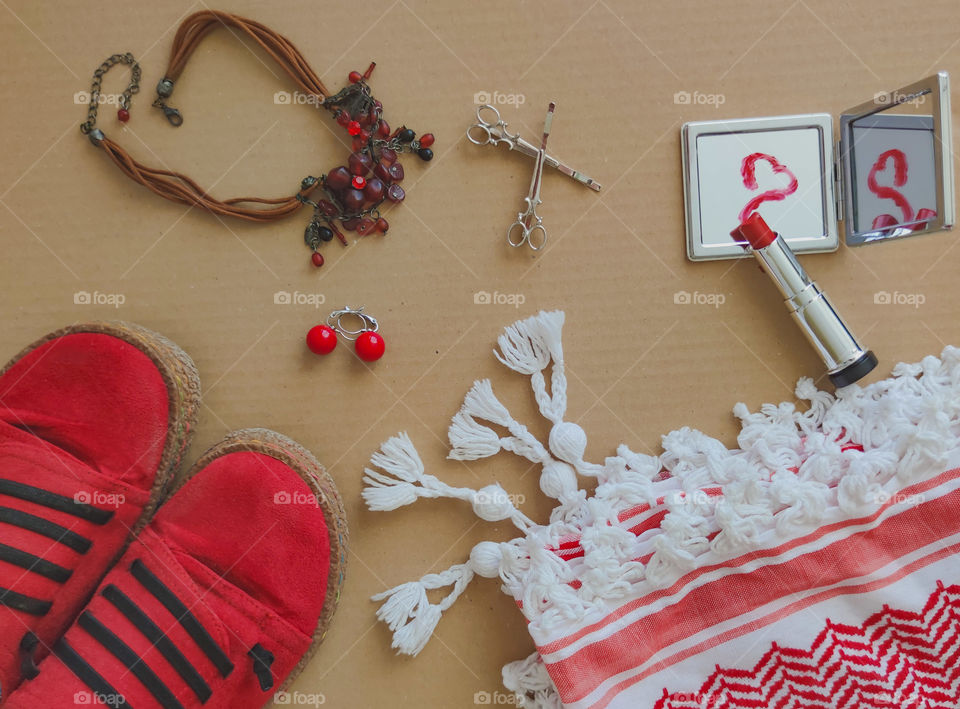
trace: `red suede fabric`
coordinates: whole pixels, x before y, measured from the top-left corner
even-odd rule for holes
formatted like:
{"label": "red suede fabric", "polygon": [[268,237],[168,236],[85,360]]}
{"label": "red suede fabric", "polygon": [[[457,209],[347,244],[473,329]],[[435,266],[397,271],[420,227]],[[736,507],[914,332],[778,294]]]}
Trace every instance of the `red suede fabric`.
{"label": "red suede fabric", "polygon": [[[87,609],[128,644],[186,708],[253,709],[271,701],[273,694],[310,647],[325,599],[329,559],[329,538],[324,516],[306,483],[284,463],[262,453],[236,452],[217,458],[172,496],[104,580]],[[39,677],[22,684],[5,706],[15,709],[58,709],[91,698],[90,689],[53,655],[41,664]],[[135,602],[178,648],[213,690],[210,699],[204,705],[156,647],[100,594],[106,584],[114,584]],[[135,675],[80,626],[74,624],[64,638],[132,707],[149,709],[161,706]],[[234,670],[224,679],[175,617],[133,577],[130,571],[133,560],[139,559],[187,606],[233,663]],[[272,666],[273,688],[262,692],[248,651],[258,643],[276,656]]]}
{"label": "red suede fabric", "polygon": [[169,397],[160,373],[146,354],[127,342],[107,334],[79,333],[60,337],[33,350],[15,364],[0,381],[0,421],[29,430],[39,438],[71,454],[91,468],[111,477],[119,478],[140,489],[150,489],[167,439]]}
{"label": "red suede fabric", "polygon": [[93,543],[84,554],[37,533],[0,521],[0,542],[73,571],[63,584],[10,563],[0,561],[0,587],[54,603],[42,618],[0,605],[0,683],[4,696],[20,682],[18,643],[31,629],[42,641],[35,655],[41,657],[72,621],[127,540],[147,501],[167,435],[168,393],[158,369],[142,351],[123,341],[105,334],[77,334],[58,338],[30,352],[0,378],[0,477],[76,499],[115,513],[104,526],[47,507],[0,493],[0,505],[40,517],[65,527]]}

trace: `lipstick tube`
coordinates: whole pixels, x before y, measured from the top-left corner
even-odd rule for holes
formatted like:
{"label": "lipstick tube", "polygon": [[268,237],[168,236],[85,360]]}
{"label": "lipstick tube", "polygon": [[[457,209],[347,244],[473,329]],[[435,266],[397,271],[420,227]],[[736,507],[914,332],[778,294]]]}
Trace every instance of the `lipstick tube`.
{"label": "lipstick tube", "polygon": [[862,348],[829,301],[826,295],[807,274],[784,239],[770,229],[758,212],[754,213],[730,234],[739,241],[746,241],[762,269],[773,281],[784,298],[785,306],[808,340],[826,364],[830,380],[838,388],[854,383],[871,371],[877,364],[877,359],[873,352]]}

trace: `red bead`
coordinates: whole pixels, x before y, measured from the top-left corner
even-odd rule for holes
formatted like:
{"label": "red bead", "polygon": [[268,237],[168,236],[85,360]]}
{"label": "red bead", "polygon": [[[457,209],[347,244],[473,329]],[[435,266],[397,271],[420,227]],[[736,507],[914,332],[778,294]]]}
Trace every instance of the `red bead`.
{"label": "red bead", "polygon": [[363,75],[362,79],[369,79],[376,65],[376,62],[371,62],[369,66]]}
{"label": "red bead", "polygon": [[374,107],[378,110],[382,110],[382,103],[378,100],[374,100]]}
{"label": "red bead", "polygon": [[362,129],[361,124],[355,120],[351,120],[347,125],[347,131],[351,136],[355,136],[359,135]]}
{"label": "red bead", "polygon": [[390,132],[390,127],[388,123],[384,120],[380,120],[378,126],[377,131],[380,136],[385,138],[389,136]]}
{"label": "red bead", "polygon": [[319,211],[326,216],[336,216],[339,212],[339,208],[331,202],[327,200],[319,200],[317,203]]}
{"label": "red bead", "polygon": [[325,183],[331,190],[339,190],[345,188],[350,184],[351,178],[351,173],[346,167],[341,166],[331,170],[326,176]]}
{"label": "red bead", "polygon": [[368,217],[362,217],[356,227],[356,233],[361,236],[365,236],[375,229],[376,222]]}
{"label": "red bead", "polygon": [[363,78],[359,71],[351,71],[348,75],[348,79],[350,83],[354,83],[355,84],[360,82]]}
{"label": "red bead", "polygon": [[358,119],[361,126],[364,127],[368,127],[373,124],[376,119],[376,114],[371,109],[371,111],[363,113]]}
{"label": "red bead", "polygon": [[311,258],[313,265],[318,268],[324,265],[324,257],[318,252],[314,252]]}
{"label": "red bead", "polygon": [[391,201],[397,203],[402,201],[405,197],[405,192],[398,184],[392,184],[387,189],[387,198]]}
{"label": "red bead", "polygon": [[352,217],[352,218],[344,220],[341,223],[343,228],[348,231],[354,231],[359,223],[361,218],[357,217]]}
{"label": "red bead", "polygon": [[309,330],[306,337],[306,342],[309,349],[316,354],[321,355],[329,354],[337,347],[337,334],[332,328],[324,324],[313,327]]}
{"label": "red bead", "polygon": [[371,331],[366,331],[359,336],[355,342],[355,349],[358,356],[363,360],[367,362],[372,362],[381,358],[385,351],[385,341],[378,333]]}
{"label": "red bead", "polygon": [[343,127],[347,127],[352,120],[350,116],[347,112],[343,111],[338,111],[335,117],[338,124]]}
{"label": "red bead", "polygon": [[366,146],[367,142],[359,136],[352,137],[351,148],[353,152],[359,152]]}
{"label": "red bead", "polygon": [[422,148],[426,148],[432,146],[434,143],[435,139],[434,134],[428,133],[421,136],[419,140],[419,143]]}
{"label": "red bead", "polygon": [[396,151],[390,148],[382,148],[380,152],[380,161],[388,166],[394,163],[397,159],[398,155]]}
{"label": "red bead", "polygon": [[381,162],[376,165],[374,169],[374,175],[381,180],[386,183],[391,183],[392,181],[389,173],[388,166]]}
{"label": "red bead", "polygon": [[376,221],[376,230],[383,234],[386,234],[389,228],[389,223],[385,218],[381,217]]}
{"label": "red bead", "polygon": [[370,140],[371,134],[370,132],[364,129],[359,133],[357,137],[362,139],[365,144]]}
{"label": "red bead", "polygon": [[342,233],[334,227],[330,222],[329,227],[334,234],[337,239],[341,242],[343,246],[347,246],[348,242]]}
{"label": "red bead", "polygon": [[354,176],[352,180],[352,186],[356,189],[362,190],[366,187],[367,183],[366,179],[361,176]]}
{"label": "red bead", "polygon": [[404,177],[404,171],[403,166],[399,163],[393,163],[388,169],[389,174],[393,182],[397,182],[402,181]]}
{"label": "red bead", "polygon": [[123,122],[127,122],[130,117],[129,111],[124,108],[119,108],[117,115],[119,121]]}
{"label": "red bead", "polygon": [[353,175],[365,176],[370,170],[373,165],[373,161],[371,157],[364,153],[358,153],[356,152],[351,154],[348,160],[349,170]]}

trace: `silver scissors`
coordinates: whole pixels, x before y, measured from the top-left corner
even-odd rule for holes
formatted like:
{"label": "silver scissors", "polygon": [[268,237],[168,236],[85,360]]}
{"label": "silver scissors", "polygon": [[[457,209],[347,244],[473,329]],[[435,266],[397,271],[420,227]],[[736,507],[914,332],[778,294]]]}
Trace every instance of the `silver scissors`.
{"label": "silver scissors", "polygon": [[526,211],[518,213],[517,220],[507,229],[507,242],[514,247],[519,247],[526,243],[535,251],[542,249],[546,242],[547,233],[542,224],[542,218],[537,215],[536,207],[543,202],[540,198],[542,179],[542,174],[545,161],[545,148],[550,131],[555,108],[555,102],[551,102],[548,107],[543,130],[541,145],[537,153],[537,157],[528,195],[523,199],[526,204]]}
{"label": "silver scissors", "polygon": [[[540,152],[536,146],[520,137],[519,133],[513,134],[507,131],[508,124],[504,121],[496,108],[487,103],[478,107],[476,114],[478,123],[471,125],[467,131],[467,138],[476,145],[497,145],[501,143],[506,143],[510,150],[517,150],[523,154],[536,158]],[[589,177],[578,171],[571,168],[554,157],[544,154],[544,163],[596,191],[601,191],[601,185]]]}

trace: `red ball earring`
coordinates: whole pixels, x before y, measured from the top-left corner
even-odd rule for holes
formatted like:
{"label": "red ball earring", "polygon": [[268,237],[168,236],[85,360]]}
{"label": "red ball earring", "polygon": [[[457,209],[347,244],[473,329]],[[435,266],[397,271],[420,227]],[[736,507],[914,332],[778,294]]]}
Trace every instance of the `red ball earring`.
{"label": "red ball earring", "polygon": [[[357,355],[362,361],[373,362],[381,358],[385,351],[385,339],[378,333],[379,323],[375,318],[362,312],[364,307],[354,308],[347,306],[343,309],[334,311],[327,317],[327,323],[313,327],[307,334],[307,344],[310,350],[319,355],[324,355],[333,351],[337,344],[338,334],[348,340],[353,341]],[[342,323],[343,317],[353,317],[359,319],[358,327],[351,330]]]}
{"label": "red ball earring", "polygon": [[314,327],[309,330],[306,337],[306,342],[309,349],[314,353],[320,355],[325,355],[330,353],[336,348],[338,340],[336,331],[332,327],[322,324]]}

